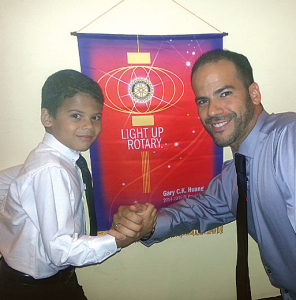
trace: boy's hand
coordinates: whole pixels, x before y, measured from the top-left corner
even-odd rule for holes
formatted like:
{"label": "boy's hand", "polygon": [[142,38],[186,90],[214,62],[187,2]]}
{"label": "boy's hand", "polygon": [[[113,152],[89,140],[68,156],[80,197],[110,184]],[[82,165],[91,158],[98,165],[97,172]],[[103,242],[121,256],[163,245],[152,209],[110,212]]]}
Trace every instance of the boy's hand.
{"label": "boy's hand", "polygon": [[142,204],[135,203],[134,205],[128,206],[120,206],[117,213],[113,215],[113,222],[111,228],[112,228],[123,234],[128,237],[133,238],[138,238],[139,234],[139,233],[143,228],[143,217],[138,215],[137,212],[142,212],[147,209],[146,205]]}
{"label": "boy's hand", "polygon": [[116,230],[112,228],[108,231],[108,235],[109,234],[115,237],[115,240],[118,248],[123,248],[128,246],[134,242],[136,240],[132,238],[129,238],[122,234]]}
{"label": "boy's hand", "polygon": [[135,241],[140,239],[143,237],[149,236],[152,230],[156,224],[156,219],[157,211],[151,203],[141,204],[136,202],[130,206],[121,206],[118,211],[113,217],[112,229],[114,229],[128,237],[134,239]]}

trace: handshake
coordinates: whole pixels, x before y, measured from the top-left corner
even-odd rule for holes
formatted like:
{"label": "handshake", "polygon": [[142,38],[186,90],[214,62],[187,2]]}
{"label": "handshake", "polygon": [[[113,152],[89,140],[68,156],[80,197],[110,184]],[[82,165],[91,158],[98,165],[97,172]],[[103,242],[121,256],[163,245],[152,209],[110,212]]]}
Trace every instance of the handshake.
{"label": "handshake", "polygon": [[123,248],[128,246],[132,243],[141,239],[150,237],[153,232],[156,225],[157,211],[154,206],[150,203],[142,204],[136,202],[132,205],[128,206],[120,206],[117,213],[113,215],[113,220],[112,225],[108,233],[115,237],[116,242],[118,248]]}

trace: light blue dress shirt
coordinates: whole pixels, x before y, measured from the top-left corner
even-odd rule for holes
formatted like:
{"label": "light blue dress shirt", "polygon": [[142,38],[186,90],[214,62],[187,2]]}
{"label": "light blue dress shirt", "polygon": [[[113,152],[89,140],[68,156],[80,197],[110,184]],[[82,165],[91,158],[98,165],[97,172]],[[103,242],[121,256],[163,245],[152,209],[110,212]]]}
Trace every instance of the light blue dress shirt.
{"label": "light blue dress shirt", "polygon": [[[295,221],[296,163],[296,113],[273,114],[269,115],[265,110],[260,115],[254,128],[241,145],[238,152],[247,156],[248,195],[248,228],[250,234],[258,244],[263,264],[271,282],[274,286],[282,289],[284,299],[291,299],[296,300],[296,244]],[[154,235],[144,244],[149,245],[159,242],[169,237],[189,232],[194,229],[203,232],[235,220],[238,196],[236,172],[233,159],[224,163],[221,174],[214,178],[209,184],[207,190],[194,197],[176,203],[167,208],[161,210],[158,214],[157,224]]]}

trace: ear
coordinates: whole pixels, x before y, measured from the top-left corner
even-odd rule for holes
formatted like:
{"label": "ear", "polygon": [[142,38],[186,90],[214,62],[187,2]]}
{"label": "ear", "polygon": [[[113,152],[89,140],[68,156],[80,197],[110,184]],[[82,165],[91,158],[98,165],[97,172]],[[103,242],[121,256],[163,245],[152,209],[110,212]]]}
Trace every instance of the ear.
{"label": "ear", "polygon": [[259,105],[261,101],[261,93],[259,87],[260,86],[256,83],[254,82],[250,85],[249,90],[249,94],[254,105]]}
{"label": "ear", "polygon": [[53,118],[46,108],[42,108],[41,111],[41,121],[44,127],[48,128],[52,126],[52,120]]}

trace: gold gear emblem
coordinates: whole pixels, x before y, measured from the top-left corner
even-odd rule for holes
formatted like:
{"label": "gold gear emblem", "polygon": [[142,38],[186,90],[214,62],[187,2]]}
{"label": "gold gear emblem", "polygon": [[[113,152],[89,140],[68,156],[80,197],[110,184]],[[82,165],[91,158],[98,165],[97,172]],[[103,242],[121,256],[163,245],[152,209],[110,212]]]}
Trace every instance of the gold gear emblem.
{"label": "gold gear emblem", "polygon": [[143,103],[147,102],[152,99],[153,93],[153,87],[150,81],[144,78],[136,78],[130,83],[129,88],[129,92],[132,99],[136,102]]}

